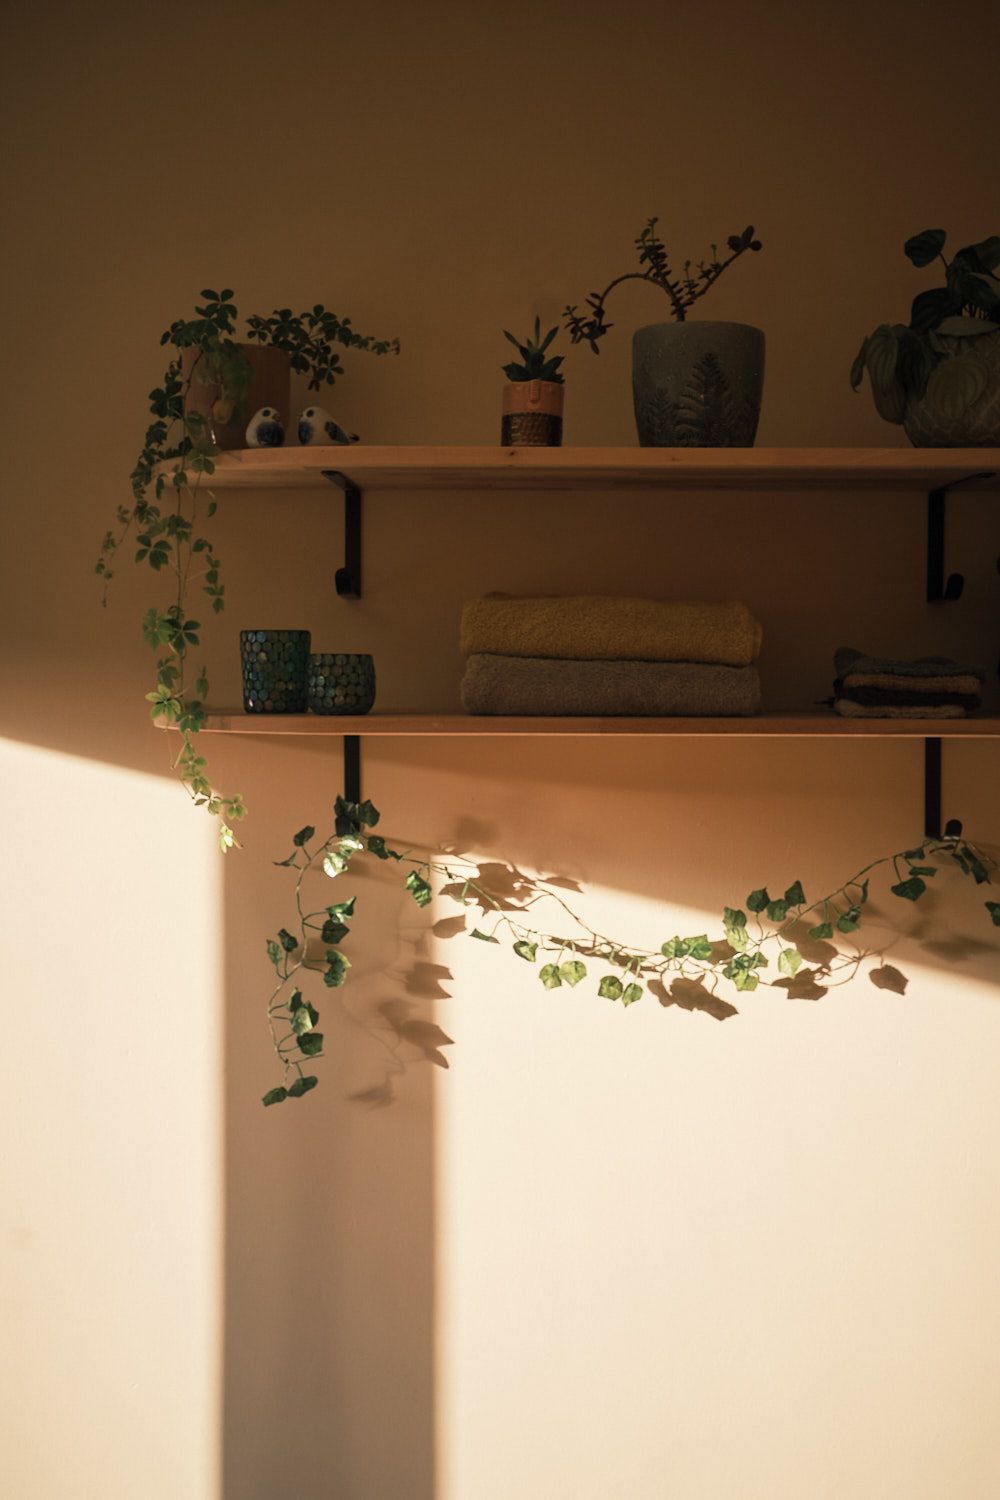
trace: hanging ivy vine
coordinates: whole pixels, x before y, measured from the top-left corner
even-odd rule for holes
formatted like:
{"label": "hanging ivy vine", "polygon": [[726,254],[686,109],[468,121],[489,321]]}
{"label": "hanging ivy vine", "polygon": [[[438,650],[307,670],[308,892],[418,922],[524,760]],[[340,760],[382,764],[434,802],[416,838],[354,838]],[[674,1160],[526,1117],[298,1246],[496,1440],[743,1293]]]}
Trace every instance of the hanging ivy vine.
{"label": "hanging ivy vine", "polygon": [[[262,1097],[265,1107],[302,1096],[317,1086],[318,1077],[307,1070],[325,1051],[315,986],[338,990],[346,983],[352,963],[344,948],[357,907],[356,895],[313,909],[306,899],[307,877],[318,871],[338,880],[363,856],[400,867],[403,886],[420,909],[430,905],[435,892],[476,917],[467,938],[505,947],[532,968],[545,991],[595,984],[597,997],[628,1007],[642,999],[651,985],[678,978],[709,987],[712,994],[727,986],[739,994],[753,992],[762,981],[783,983],[792,991],[851,980],[869,961],[869,976],[877,987],[903,992],[907,980],[879,954],[839,946],[844,939],[857,943],[876,878],[889,881],[890,894],[910,904],[919,901],[940,873],[958,870],[978,887],[988,884],[996,862],[961,836],[924,840],[919,846],[875,860],[830,893],[811,901],[798,879],[776,897],[763,887],[750,891],[741,907],[723,907],[720,934],[667,935],[657,951],[635,947],[591,928],[550,884],[521,877],[516,901],[492,892],[475,862],[459,855],[426,855],[391,847],[382,835],[373,833],[381,815],[369,800],[357,805],[337,798],[331,832],[319,838],[313,826],[302,827],[293,837],[291,854],[276,864],[295,872],[293,924],[267,939],[267,954],[276,974],[267,1004],[267,1020],[282,1079]],[[534,925],[533,908],[543,900],[560,913],[560,931]],[[1000,928],[1000,901],[983,903],[992,923]]]}
{"label": "hanging ivy vine", "polygon": [[[243,422],[252,381],[252,366],[236,336],[239,316],[232,289],[205,289],[192,319],[173,321],[159,341],[174,351],[160,384],[149,395],[150,422],[131,476],[131,504],[117,507],[116,526],[105,533],[95,571],[102,580],[105,605],[120,549],[133,538],[133,560],[171,584],[168,602],[151,606],[142,617],[142,635],[156,655],[156,681],[146,696],[153,721],[179,731],[180,746],[171,763],[193,802],[218,820],[220,846],[225,851],[238,842],[232,826],[246,815],[242,796],[221,791],[210,780],[206,758],[196,748],[196,736],[203,725],[210,678],[204,664],[192,675],[188,657],[201,643],[201,623],[192,615],[191,594],[198,589],[216,615],[225,609],[225,593],[220,560],[203,524],[217,513],[217,497],[209,485],[219,453],[207,418],[188,405],[194,383],[217,388],[211,418],[217,423]],[[342,368],[338,348],[357,348],[377,354],[399,353],[399,340],[379,340],[356,332],[349,318],[341,318],[320,304],[297,315],[285,307],[266,317],[254,314],[247,319],[247,339],[286,352],[291,370],[307,377],[310,390],[333,385]]]}

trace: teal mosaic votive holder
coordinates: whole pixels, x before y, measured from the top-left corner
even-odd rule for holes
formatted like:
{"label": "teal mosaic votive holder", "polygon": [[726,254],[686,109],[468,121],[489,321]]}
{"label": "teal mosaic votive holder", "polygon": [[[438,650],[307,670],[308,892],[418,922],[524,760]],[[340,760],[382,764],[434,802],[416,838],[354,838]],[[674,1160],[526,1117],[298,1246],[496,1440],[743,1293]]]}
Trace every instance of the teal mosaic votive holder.
{"label": "teal mosaic votive holder", "polygon": [[326,715],[347,714],[363,714],[369,712],[374,704],[376,687],[374,662],[372,655],[357,653],[312,653],[309,658],[308,681],[308,705],[313,712]]}
{"label": "teal mosaic votive holder", "polygon": [[240,634],[244,708],[247,713],[302,713],[307,710],[307,686],[311,637],[309,630],[243,630]]}

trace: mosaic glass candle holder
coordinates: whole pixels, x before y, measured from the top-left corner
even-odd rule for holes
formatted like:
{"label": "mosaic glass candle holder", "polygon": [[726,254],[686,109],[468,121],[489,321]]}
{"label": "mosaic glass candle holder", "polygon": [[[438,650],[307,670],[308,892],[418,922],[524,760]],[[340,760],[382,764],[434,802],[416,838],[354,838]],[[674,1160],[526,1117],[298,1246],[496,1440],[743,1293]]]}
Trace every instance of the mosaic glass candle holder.
{"label": "mosaic glass candle holder", "polygon": [[313,712],[326,715],[347,714],[363,714],[369,712],[374,704],[376,687],[374,662],[372,655],[357,653],[311,653],[309,660],[308,683],[308,705]]}
{"label": "mosaic glass candle holder", "polygon": [[308,698],[307,687],[311,638],[309,630],[245,630],[240,632],[244,708],[247,713],[304,713],[307,708]]}

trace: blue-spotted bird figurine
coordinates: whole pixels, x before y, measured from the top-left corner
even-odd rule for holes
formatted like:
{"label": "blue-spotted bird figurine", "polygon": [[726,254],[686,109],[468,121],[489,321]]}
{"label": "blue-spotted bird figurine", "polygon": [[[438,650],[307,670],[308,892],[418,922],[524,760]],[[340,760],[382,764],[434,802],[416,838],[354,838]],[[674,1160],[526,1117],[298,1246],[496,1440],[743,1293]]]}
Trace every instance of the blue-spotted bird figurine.
{"label": "blue-spotted bird figurine", "polygon": [[282,446],[284,442],[284,429],[277,409],[266,406],[259,409],[251,419],[246,429],[246,442],[249,447],[258,448],[270,448]]}
{"label": "blue-spotted bird figurine", "polygon": [[348,433],[336,423],[328,411],[318,406],[310,406],[301,412],[298,423],[298,435],[300,444],[304,446],[348,445],[358,441],[358,435]]}

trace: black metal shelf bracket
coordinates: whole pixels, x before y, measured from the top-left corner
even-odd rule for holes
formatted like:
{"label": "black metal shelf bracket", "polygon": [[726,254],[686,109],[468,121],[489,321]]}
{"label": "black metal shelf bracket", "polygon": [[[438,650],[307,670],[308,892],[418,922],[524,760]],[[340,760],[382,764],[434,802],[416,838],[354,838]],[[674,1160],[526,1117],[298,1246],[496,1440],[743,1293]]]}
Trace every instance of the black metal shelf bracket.
{"label": "black metal shelf bracket", "polygon": [[995,471],[985,471],[965,476],[928,492],[927,525],[927,562],[926,597],[928,602],[953,602],[960,598],[964,588],[964,576],[959,573],[952,573],[946,577],[944,555],[946,508],[946,498],[949,491],[966,484],[996,478]]}
{"label": "black metal shelf bracket", "polygon": [[336,591],[339,597],[354,600],[360,599],[362,595],[361,572],[361,549],[362,493],[350,478],[339,470],[321,470],[325,478],[342,490],[344,497],[344,566],[336,570],[335,581]]}
{"label": "black metal shelf bracket", "polygon": [[[924,739],[924,833],[926,838],[937,840],[942,839],[942,740],[938,737],[929,737]],[[953,819],[944,824],[943,836],[947,838],[961,837],[962,827],[961,821]]]}
{"label": "black metal shelf bracket", "polygon": [[358,805],[361,800],[361,788],[360,735],[344,735],[343,742],[344,800]]}

